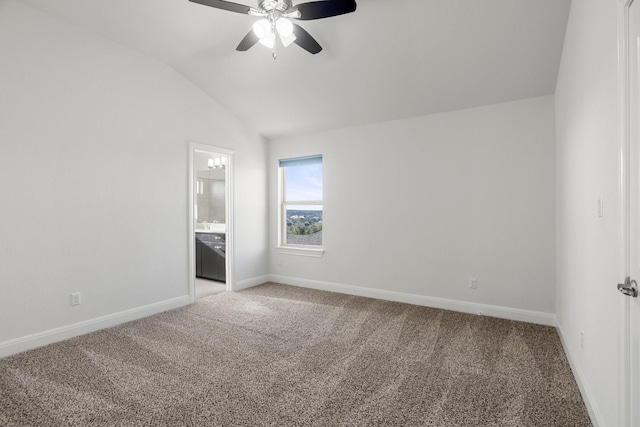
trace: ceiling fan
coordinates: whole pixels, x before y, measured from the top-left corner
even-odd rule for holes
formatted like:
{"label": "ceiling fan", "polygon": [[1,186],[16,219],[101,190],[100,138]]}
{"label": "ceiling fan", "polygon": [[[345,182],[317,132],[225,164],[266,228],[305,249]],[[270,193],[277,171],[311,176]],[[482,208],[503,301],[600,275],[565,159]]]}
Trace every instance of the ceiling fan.
{"label": "ceiling fan", "polygon": [[273,58],[276,59],[276,40],[279,38],[285,48],[294,43],[313,54],[319,53],[322,49],[318,42],[305,30],[297,24],[292,23],[290,19],[307,20],[320,19],[354,12],[357,6],[355,0],[328,0],[314,1],[293,5],[291,0],[258,0],[257,8],[222,0],[188,0],[192,2],[224,10],[262,18],[253,24],[253,28],[241,41],[235,50],[246,51],[258,42],[267,47],[273,49]]}

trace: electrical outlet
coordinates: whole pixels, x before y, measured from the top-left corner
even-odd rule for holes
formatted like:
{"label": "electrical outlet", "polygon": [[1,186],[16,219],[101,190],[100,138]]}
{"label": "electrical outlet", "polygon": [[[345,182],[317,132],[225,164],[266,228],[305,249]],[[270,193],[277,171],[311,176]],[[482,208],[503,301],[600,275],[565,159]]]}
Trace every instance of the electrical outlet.
{"label": "electrical outlet", "polygon": [[477,289],[477,278],[471,277],[470,277],[468,282],[470,290],[471,289]]}
{"label": "electrical outlet", "polygon": [[580,331],[580,345],[581,349],[584,349],[584,332],[582,331]]}
{"label": "electrical outlet", "polygon": [[82,304],[81,303],[81,296],[80,292],[76,292],[71,294],[71,305],[73,306]]}

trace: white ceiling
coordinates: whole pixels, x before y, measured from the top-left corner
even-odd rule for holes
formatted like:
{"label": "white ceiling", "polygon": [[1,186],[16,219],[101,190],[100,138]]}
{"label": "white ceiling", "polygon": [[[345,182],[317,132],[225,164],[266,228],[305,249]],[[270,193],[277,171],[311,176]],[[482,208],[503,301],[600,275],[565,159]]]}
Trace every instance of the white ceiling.
{"label": "white ceiling", "polygon": [[[279,49],[277,61],[272,60],[270,50],[258,44],[245,53],[234,49],[257,18],[199,5],[185,0],[21,0],[26,3],[69,22],[165,62],[269,139],[317,131],[454,110],[554,93],[569,9],[571,0],[359,0],[355,13],[314,21],[297,21],[325,48],[318,55],[311,55],[296,45]],[[258,0],[235,1],[255,7]]]}

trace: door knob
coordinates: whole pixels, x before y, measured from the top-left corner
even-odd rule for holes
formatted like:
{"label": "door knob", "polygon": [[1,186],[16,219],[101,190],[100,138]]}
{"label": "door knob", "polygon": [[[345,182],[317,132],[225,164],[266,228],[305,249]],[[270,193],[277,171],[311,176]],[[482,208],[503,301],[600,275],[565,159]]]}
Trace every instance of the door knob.
{"label": "door knob", "polygon": [[629,276],[625,279],[625,283],[617,285],[618,290],[625,295],[628,296],[634,297],[634,298],[638,296],[638,288],[637,284],[635,280],[631,280]]}

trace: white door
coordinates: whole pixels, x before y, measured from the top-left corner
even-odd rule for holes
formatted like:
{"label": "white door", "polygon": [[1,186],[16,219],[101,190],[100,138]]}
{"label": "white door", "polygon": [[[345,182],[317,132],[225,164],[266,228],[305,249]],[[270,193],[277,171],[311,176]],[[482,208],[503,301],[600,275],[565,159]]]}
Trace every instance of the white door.
{"label": "white door", "polygon": [[[628,264],[628,274],[630,278],[622,288],[627,293],[632,293],[633,279],[640,282],[640,64],[640,0],[634,0],[629,7],[628,46],[629,92],[629,139],[627,180],[628,190],[628,219],[629,237],[628,250],[629,257]],[[628,360],[627,367],[628,394],[627,405],[629,413],[630,426],[640,426],[640,298],[631,296],[625,296],[628,306],[628,325],[623,325],[628,331]]]}

